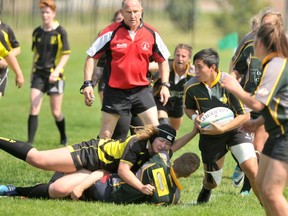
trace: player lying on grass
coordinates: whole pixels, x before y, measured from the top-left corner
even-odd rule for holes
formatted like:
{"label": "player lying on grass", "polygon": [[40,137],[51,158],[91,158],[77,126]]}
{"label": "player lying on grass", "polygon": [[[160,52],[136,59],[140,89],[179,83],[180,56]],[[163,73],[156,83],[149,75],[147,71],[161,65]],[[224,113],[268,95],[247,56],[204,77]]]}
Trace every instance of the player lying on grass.
{"label": "player lying on grass", "polygon": [[116,174],[111,174],[103,170],[98,170],[93,172],[86,170],[80,170],[74,173],[64,175],[54,182],[45,184],[40,184],[30,187],[15,187],[11,185],[0,185],[0,195],[9,196],[22,196],[30,198],[65,198],[71,196],[72,200],[98,201],[129,204],[127,203],[144,203],[142,202],[158,204],[177,204],[180,198],[180,191],[182,187],[178,179],[182,177],[187,178],[199,168],[200,160],[196,153],[188,152],[175,159],[173,165],[171,166],[167,152],[161,152],[150,158],[149,161],[144,164],[136,174],[137,178],[144,184],[151,184],[155,186],[155,192],[151,195],[146,195],[127,184]]}
{"label": "player lying on grass", "polygon": [[149,125],[144,126],[143,129],[137,131],[136,135],[128,137],[124,142],[110,139],[94,139],[65,147],[61,148],[43,151],[39,151],[35,148],[28,144],[23,142],[0,137],[0,148],[5,151],[14,156],[25,161],[29,164],[39,169],[68,173],[74,172],[81,169],[86,169],[90,171],[94,171],[102,169],[112,173],[116,173],[128,184],[145,194],[152,194],[155,187],[149,184],[143,185],[136,177],[134,173],[153,155],[161,151],[175,151],[190,141],[198,132],[195,128],[190,132],[175,141],[176,131],[169,125],[164,124],[156,127]]}

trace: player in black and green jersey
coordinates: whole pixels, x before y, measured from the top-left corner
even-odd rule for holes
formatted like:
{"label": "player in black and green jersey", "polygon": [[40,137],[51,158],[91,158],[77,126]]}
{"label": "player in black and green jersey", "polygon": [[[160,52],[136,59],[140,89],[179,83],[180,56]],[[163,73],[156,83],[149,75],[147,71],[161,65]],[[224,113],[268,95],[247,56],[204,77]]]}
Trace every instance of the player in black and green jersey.
{"label": "player in black and green jersey", "polygon": [[[222,170],[226,153],[230,150],[234,154],[243,170],[249,179],[256,195],[258,196],[258,192],[255,186],[255,182],[258,166],[255,152],[250,135],[244,132],[239,128],[245,121],[249,120],[250,116],[246,111],[241,101],[228,91],[221,87],[220,81],[226,77],[232,76],[219,70],[219,57],[217,52],[212,49],[204,49],[195,54],[193,58],[193,63],[195,67],[196,76],[189,80],[185,87],[184,102],[186,115],[193,120],[200,132],[199,148],[200,148],[205,173],[203,181],[203,186],[197,200],[198,203],[208,202],[211,195],[211,190],[215,188],[220,184],[222,176]],[[231,109],[235,117],[229,124],[221,127],[213,123],[213,129],[201,128],[199,124],[200,118],[197,114],[201,114],[215,107],[225,107]]]}

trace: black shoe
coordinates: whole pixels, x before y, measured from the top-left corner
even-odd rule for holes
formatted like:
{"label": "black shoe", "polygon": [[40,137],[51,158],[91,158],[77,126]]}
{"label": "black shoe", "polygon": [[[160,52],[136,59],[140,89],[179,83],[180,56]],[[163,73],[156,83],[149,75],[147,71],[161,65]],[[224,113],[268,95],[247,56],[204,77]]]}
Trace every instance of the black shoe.
{"label": "black shoe", "polygon": [[198,196],[197,200],[197,204],[200,204],[209,202],[210,198],[211,198],[212,190],[205,189],[203,186]]}

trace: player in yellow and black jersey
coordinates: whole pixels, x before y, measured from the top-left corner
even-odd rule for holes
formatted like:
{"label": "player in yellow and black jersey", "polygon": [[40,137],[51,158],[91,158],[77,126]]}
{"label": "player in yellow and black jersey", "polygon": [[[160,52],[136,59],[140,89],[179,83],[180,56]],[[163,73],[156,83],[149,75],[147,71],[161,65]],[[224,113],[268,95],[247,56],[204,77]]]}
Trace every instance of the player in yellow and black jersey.
{"label": "player in yellow and black jersey", "polygon": [[61,110],[62,108],[62,103],[64,92],[64,67],[68,61],[71,52],[68,41],[66,30],[54,19],[56,15],[56,6],[53,0],[40,0],[39,5],[43,24],[35,29],[32,36],[32,50],[34,53],[32,70],[31,81],[30,102],[31,102],[29,118],[28,119],[28,142],[32,144],[35,136],[38,125],[38,116],[42,105],[43,97],[46,92],[50,99],[50,103],[51,111],[60,134],[60,144],[67,145],[67,138],[65,130],[65,120],[64,115]]}

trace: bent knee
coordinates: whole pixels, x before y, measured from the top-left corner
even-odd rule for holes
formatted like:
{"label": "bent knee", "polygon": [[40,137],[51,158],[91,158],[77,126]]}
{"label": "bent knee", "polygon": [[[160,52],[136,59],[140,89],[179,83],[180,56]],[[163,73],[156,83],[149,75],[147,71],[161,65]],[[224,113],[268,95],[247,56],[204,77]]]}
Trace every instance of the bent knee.
{"label": "bent knee", "polygon": [[62,198],[66,197],[71,193],[71,189],[70,188],[65,186],[65,185],[54,183],[52,183],[49,187],[49,196],[54,199],[58,198]]}

